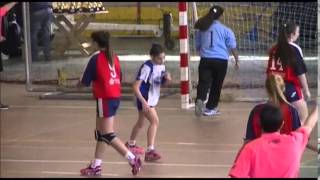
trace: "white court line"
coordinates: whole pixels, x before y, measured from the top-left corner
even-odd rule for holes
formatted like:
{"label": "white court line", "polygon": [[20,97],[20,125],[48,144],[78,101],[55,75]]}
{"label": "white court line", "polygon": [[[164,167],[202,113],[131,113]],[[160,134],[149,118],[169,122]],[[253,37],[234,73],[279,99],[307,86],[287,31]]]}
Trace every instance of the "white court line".
{"label": "white court line", "polygon": [[[230,164],[191,164],[173,163],[143,163],[143,166],[166,166],[189,167],[206,167],[225,168],[231,168],[232,165]],[[27,160],[9,159],[1,159],[0,161],[3,162],[7,162],[26,163],[82,163],[88,163],[88,161],[83,161],[65,160]],[[128,165],[128,162],[108,162],[106,161],[102,163],[105,164],[124,165]],[[318,168],[318,166],[302,165],[301,168]]]}
{"label": "white court line", "polygon": [[[160,141],[156,143],[158,144],[162,144],[175,145],[192,146],[242,146],[242,144],[230,144],[212,143],[203,143],[185,142],[162,142]],[[23,140],[18,140],[14,142],[26,142],[43,143],[61,143],[65,142],[69,143],[71,141],[69,140],[67,141],[62,139],[60,140],[52,140],[34,139],[27,139]],[[81,143],[95,143],[95,141],[90,140],[86,141],[82,140],[72,140],[72,142]],[[10,142],[13,140],[4,139],[0,139],[1,143],[5,143]]]}
{"label": "white court line", "polygon": [[[165,148],[161,148],[161,151],[166,152],[181,152],[200,153],[236,153],[238,152],[238,148],[237,150],[217,150],[199,149],[181,149]],[[2,145],[2,149],[36,149],[38,150],[42,149],[46,149],[46,151],[50,150],[59,149],[74,149],[75,147],[69,147],[63,146],[59,147],[55,146],[54,147],[50,146],[40,146],[42,147],[37,146],[33,146],[17,145]],[[92,147],[87,147],[76,147],[78,149],[92,149]],[[111,148],[110,151],[112,151]]]}
{"label": "white court line", "polygon": [[[26,106],[20,105],[10,105],[11,108],[9,109],[16,108],[22,108],[39,109],[96,109],[96,107],[95,105],[89,106],[69,106],[63,105],[59,106],[55,105],[24,105]],[[166,110],[177,111],[177,110],[186,111],[179,107],[156,107],[157,110]],[[130,110],[136,110],[136,107],[134,106],[120,106],[119,110],[123,109]],[[246,108],[236,107],[238,108],[231,110],[234,111],[242,111],[242,109],[248,109]]]}
{"label": "white court line", "polygon": [[[210,167],[227,168],[231,167],[231,165],[221,164],[187,164],[169,163],[143,163],[144,166],[169,166],[188,167]],[[88,163],[88,161],[84,161],[64,160],[27,160],[9,159],[1,159],[0,161],[3,162],[7,162],[26,163],[82,163]],[[110,162],[106,161],[102,163],[105,164],[124,165],[128,165],[128,162]]]}
{"label": "white court line", "polygon": [[[80,173],[78,172],[73,172],[57,171],[41,171],[41,173],[46,174],[51,174],[66,175],[76,175],[80,176]],[[118,174],[104,173],[100,175],[105,176],[113,176],[117,177],[121,175]],[[88,177],[90,177],[89,175]]]}
{"label": "white court line", "polygon": [[[166,178],[164,177],[171,178],[194,178],[197,176],[173,176],[166,174],[168,175],[156,175],[152,176],[148,175],[145,176],[144,174],[143,178]],[[78,176],[80,175],[79,172],[71,172],[55,171],[41,171],[41,173],[46,174],[51,174],[68,175],[78,175]],[[106,174],[102,173],[101,176],[100,176],[94,178],[103,178],[102,176],[112,176],[119,177],[124,175],[116,174]],[[203,177],[197,177],[200,178],[206,178],[204,177],[210,178],[214,178],[214,176],[207,176]],[[87,177],[91,177],[89,176],[84,176]],[[126,177],[125,175],[124,177]],[[138,177],[139,179],[139,176]]]}

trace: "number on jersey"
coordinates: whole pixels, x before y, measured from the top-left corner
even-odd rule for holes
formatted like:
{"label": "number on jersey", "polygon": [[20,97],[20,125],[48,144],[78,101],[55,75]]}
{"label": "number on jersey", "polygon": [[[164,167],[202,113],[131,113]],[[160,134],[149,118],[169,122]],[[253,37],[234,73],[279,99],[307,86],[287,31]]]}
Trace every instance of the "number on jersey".
{"label": "number on jersey", "polygon": [[270,70],[273,71],[283,71],[282,63],[281,62],[279,57],[276,61],[274,58],[273,58],[271,62],[271,65]]}

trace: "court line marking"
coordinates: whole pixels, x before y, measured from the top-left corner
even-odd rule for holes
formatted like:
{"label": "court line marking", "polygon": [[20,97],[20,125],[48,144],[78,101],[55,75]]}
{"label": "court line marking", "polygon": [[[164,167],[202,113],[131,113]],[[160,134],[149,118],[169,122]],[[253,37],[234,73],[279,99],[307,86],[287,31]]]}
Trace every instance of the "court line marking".
{"label": "court line marking", "polygon": [[[46,174],[51,174],[66,175],[76,175],[80,176],[80,174],[80,172],[74,172],[58,171],[41,171],[41,173]],[[98,176],[96,177],[107,176],[114,176],[118,177],[119,176],[123,176],[119,174],[104,173],[102,174],[100,175],[102,176]],[[89,176],[81,176],[82,177],[91,177]],[[91,176],[94,177],[96,176]]]}
{"label": "court line marking", "polygon": [[[179,176],[161,175],[147,175],[139,176],[139,174],[136,176],[121,175],[119,174],[102,173],[101,176],[94,177],[95,178],[103,178],[102,176],[113,176],[120,177],[118,176],[125,177],[135,177],[140,178],[138,177],[149,178],[147,177],[154,178],[158,178],[156,177],[162,178],[166,178],[164,177],[171,178],[194,178],[199,176]],[[42,171],[40,172],[46,174],[50,174],[71,175],[75,175],[80,176],[80,175],[80,173],[76,172],[72,172],[54,171]],[[208,178],[219,177],[217,176],[213,176],[209,175],[207,176],[201,176],[201,178]],[[93,176],[81,176],[82,177],[91,177]]]}
{"label": "court line marking", "polygon": [[[236,153],[238,152],[238,148],[237,150],[217,150],[199,149],[184,149],[166,148],[161,148],[161,151],[166,152],[183,152],[204,153]],[[7,148],[8,149],[12,149],[17,148],[22,149],[51,149],[49,150],[58,149],[73,149],[76,147],[67,147],[63,146],[57,147],[58,146],[52,147],[41,146],[43,147],[36,146],[15,145],[7,145],[3,146],[3,149]],[[92,149],[92,147],[77,147],[75,148],[82,149]],[[109,149],[110,152],[113,152],[112,149]]]}
{"label": "court line marking", "polygon": [[[192,146],[242,146],[242,144],[232,144],[210,143],[206,143],[182,142],[172,142],[160,141],[156,143],[159,144],[175,145]],[[88,141],[80,140],[64,141],[66,140],[51,140],[33,139],[28,139],[24,140],[18,140],[14,142],[32,142],[53,143],[51,142],[56,143],[68,143],[72,142],[83,143],[94,143],[95,145],[95,141],[89,140]],[[4,143],[10,142],[13,140],[4,139],[0,139],[1,143]],[[4,144],[0,144],[2,145]]]}
{"label": "court line marking", "polygon": [[[226,168],[231,168],[232,164],[193,164],[173,163],[149,163],[145,162],[143,166],[168,166],[187,167],[207,167]],[[88,161],[76,160],[31,160],[23,159],[25,160],[11,159],[2,159],[0,160],[1,162],[5,162],[30,163],[88,163]],[[101,163],[104,164],[125,165],[123,164],[128,165],[128,162],[120,161],[116,162],[118,161],[111,162],[109,161],[105,161]],[[318,166],[303,165],[299,167],[306,168],[318,168]]]}
{"label": "court line marking", "polygon": [[[64,105],[60,106],[54,105],[50,105],[44,104],[46,105],[37,105],[39,106],[33,105],[22,106],[20,105],[10,105],[11,108],[26,108],[43,109],[79,109],[96,109],[96,107],[94,105],[90,106],[68,106]],[[182,109],[177,107],[158,107],[155,109],[160,110],[171,110],[175,111],[177,110],[186,111]],[[136,110],[136,107],[134,106],[120,106],[119,110],[123,109],[130,110]],[[236,109],[231,110],[234,111],[243,111],[241,110],[246,109],[248,108],[243,108],[239,107]]]}

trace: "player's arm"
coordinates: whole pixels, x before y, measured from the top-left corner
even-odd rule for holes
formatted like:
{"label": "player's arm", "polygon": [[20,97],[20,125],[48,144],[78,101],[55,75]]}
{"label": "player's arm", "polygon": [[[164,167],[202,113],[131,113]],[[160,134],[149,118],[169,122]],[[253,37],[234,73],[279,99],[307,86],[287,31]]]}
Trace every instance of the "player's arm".
{"label": "player's arm", "polygon": [[80,79],[77,85],[78,88],[81,88],[85,86],[87,87],[90,86],[92,81],[96,79],[96,63],[98,55],[95,55],[91,57],[86,67],[85,66],[85,70],[80,78]]}
{"label": "player's arm", "polygon": [[304,91],[307,98],[308,99],[312,98],[311,97],[311,94],[309,88],[306,76],[306,74],[304,73],[298,76],[298,77]]}
{"label": "player's arm", "polygon": [[171,84],[172,80],[171,73],[167,72],[165,72],[164,77],[163,75],[161,82],[162,80],[161,84],[165,86],[169,86],[167,85]]}
{"label": "player's arm", "polygon": [[11,2],[6,4],[0,8],[0,17],[4,16],[5,14],[17,4],[17,2]]}
{"label": "player's arm", "polygon": [[303,128],[304,126],[305,130],[306,128],[309,133],[310,134],[311,132],[318,120],[318,105],[316,101],[315,103],[316,105],[314,107],[311,113],[308,117],[304,122],[302,126]]}
{"label": "player's arm", "polygon": [[309,99],[311,98],[311,94],[309,88],[307,80],[306,75],[307,70],[306,65],[301,54],[300,54],[298,49],[295,49],[296,56],[297,60],[297,64],[296,65],[294,68],[295,72],[298,76],[298,78],[302,86],[304,92],[307,97],[307,99]]}
{"label": "player's arm", "polygon": [[232,30],[230,29],[228,29],[227,32],[226,42],[226,46],[230,49],[230,51],[234,57],[235,59],[235,68],[238,69],[239,67],[239,57],[238,52],[236,47],[237,47],[236,39],[234,34]]}
{"label": "player's arm", "polygon": [[133,91],[135,95],[139,100],[142,104],[143,108],[143,111],[146,112],[149,110],[149,107],[146,100],[145,100],[140,91],[140,87],[143,80],[136,80],[133,84]]}

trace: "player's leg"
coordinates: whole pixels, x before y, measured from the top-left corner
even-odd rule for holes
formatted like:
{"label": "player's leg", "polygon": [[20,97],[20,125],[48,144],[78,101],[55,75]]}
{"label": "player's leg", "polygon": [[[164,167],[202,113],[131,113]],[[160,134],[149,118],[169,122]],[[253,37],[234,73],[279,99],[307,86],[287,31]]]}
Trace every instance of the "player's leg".
{"label": "player's leg", "polygon": [[195,115],[198,117],[202,115],[203,109],[203,103],[206,99],[208,90],[210,87],[212,75],[212,71],[210,69],[209,64],[209,60],[205,60],[201,59],[199,65],[198,69],[198,73],[199,79],[197,87],[197,94],[195,108]]}
{"label": "player's leg", "polygon": [[159,118],[157,113],[154,107],[151,107],[149,112],[145,113],[144,112],[145,117],[149,120],[150,124],[147,133],[147,150],[145,154],[145,161],[153,161],[157,160],[161,158],[161,156],[155,149],[155,140],[159,124]]}
{"label": "player's leg", "polygon": [[206,110],[204,111],[204,115],[217,115],[221,113],[218,110],[218,104],[220,100],[221,91],[225,77],[226,75],[228,62],[226,61],[212,61],[212,79],[210,91],[208,101],[206,105]]}
{"label": "player's leg", "polygon": [[135,140],[137,136],[144,124],[145,120],[145,118],[143,113],[140,109],[138,112],[138,119],[134,126],[133,127],[130,137],[129,141],[126,144],[126,145],[130,150],[132,152],[135,154],[142,154],[144,153],[144,149],[141,147],[137,146],[136,141],[137,140]]}

